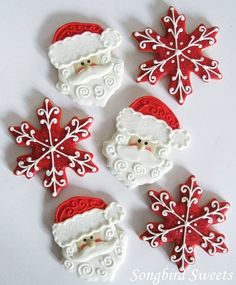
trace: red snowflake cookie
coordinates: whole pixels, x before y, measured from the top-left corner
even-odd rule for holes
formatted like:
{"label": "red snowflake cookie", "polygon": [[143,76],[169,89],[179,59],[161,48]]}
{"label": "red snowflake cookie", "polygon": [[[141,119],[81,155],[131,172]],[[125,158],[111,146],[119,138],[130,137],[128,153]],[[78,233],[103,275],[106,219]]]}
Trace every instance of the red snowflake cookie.
{"label": "red snowflake cookie", "polygon": [[43,182],[44,187],[48,188],[52,192],[52,196],[55,197],[60,193],[61,189],[68,184],[66,173],[66,167],[69,167],[75,171],[79,176],[83,176],[87,173],[99,171],[97,167],[92,161],[93,155],[89,152],[78,150],[76,146],[78,142],[91,136],[88,130],[93,120],[91,117],[86,118],[81,120],[74,116],[69,123],[64,128],[60,127],[61,111],[59,107],[55,106],[46,98],[41,108],[37,108],[37,114],[41,128],[40,131],[27,122],[22,122],[20,126],[13,126],[8,129],[15,136],[17,145],[22,146],[28,146],[32,148],[32,152],[30,154],[22,155],[17,158],[17,165],[14,171],[15,175],[25,175],[27,179],[32,177],[40,170],[45,169],[46,171]]}
{"label": "red snowflake cookie", "polygon": [[216,43],[216,35],[219,29],[216,27],[207,28],[204,24],[200,24],[191,34],[187,34],[185,30],[185,23],[186,19],[184,15],[180,15],[173,7],[170,7],[167,15],[161,19],[166,31],[165,37],[158,34],[151,28],[147,28],[141,32],[134,32],[133,35],[139,44],[139,50],[145,52],[154,53],[155,58],[140,65],[140,72],[137,78],[137,82],[142,82],[147,81],[152,84],[156,84],[158,80],[165,76],[170,76],[169,90],[169,94],[175,96],[175,97],[179,104],[183,104],[187,95],[192,94],[192,89],[190,79],[190,73],[192,72],[199,76],[203,81],[207,82],[211,79],[221,79],[222,76],[218,68],[218,62],[207,57],[202,54],[202,50]]}
{"label": "red snowflake cookie", "polygon": [[170,256],[171,261],[175,262],[181,272],[182,272],[191,264],[195,263],[194,248],[198,245],[209,254],[213,255],[216,253],[224,253],[228,250],[224,242],[224,235],[217,232],[211,229],[211,225],[223,222],[225,219],[225,213],[229,207],[229,203],[221,202],[214,198],[203,207],[198,206],[203,190],[203,189],[197,185],[196,179],[194,176],[190,176],[185,184],[180,185],[180,198],[179,202],[174,202],[169,192],[164,190],[160,192],[154,191],[152,190],[148,192],[151,202],[151,210],[163,218],[163,222],[151,222],[146,225],[146,231],[140,235],[141,239],[149,242],[150,246],[155,248],[165,243],[173,243],[175,244]]}

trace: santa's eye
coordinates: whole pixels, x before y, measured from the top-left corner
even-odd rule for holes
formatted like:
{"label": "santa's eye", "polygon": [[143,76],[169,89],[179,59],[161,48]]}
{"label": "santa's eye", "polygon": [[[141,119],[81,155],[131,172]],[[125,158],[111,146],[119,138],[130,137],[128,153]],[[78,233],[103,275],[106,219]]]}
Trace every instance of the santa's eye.
{"label": "santa's eye", "polygon": [[148,142],[146,140],[144,144],[147,145],[148,145]]}
{"label": "santa's eye", "polygon": [[87,59],[87,63],[90,63],[92,61],[88,60]]}
{"label": "santa's eye", "polygon": [[90,239],[93,239],[93,236],[90,236]]}
{"label": "santa's eye", "polygon": [[138,139],[138,143],[141,143],[142,140],[140,139]]}
{"label": "santa's eye", "polygon": [[85,243],[87,241],[85,237],[83,240]]}
{"label": "santa's eye", "polygon": [[82,67],[84,64],[84,62],[81,62]]}

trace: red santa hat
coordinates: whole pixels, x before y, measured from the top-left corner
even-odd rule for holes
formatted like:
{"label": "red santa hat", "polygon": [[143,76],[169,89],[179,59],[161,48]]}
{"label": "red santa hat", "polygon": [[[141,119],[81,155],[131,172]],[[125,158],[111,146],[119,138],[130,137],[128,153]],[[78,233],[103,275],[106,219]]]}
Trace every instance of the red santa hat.
{"label": "red santa hat", "polygon": [[72,64],[83,60],[88,57],[93,56],[110,51],[120,45],[121,41],[121,37],[120,33],[114,30],[109,28],[105,30],[100,26],[96,24],[88,23],[72,22],[63,25],[56,31],[53,38],[52,43],[49,48],[49,57],[51,62],[55,67],[59,69],[64,68]]}
{"label": "red santa hat", "polygon": [[55,241],[60,247],[66,247],[79,240],[86,236],[91,235],[96,232],[99,232],[105,228],[109,227],[121,221],[125,215],[125,211],[123,207],[117,202],[113,202],[108,205],[101,199],[97,198],[77,196],[69,199],[60,204],[56,211],[55,218],[55,222],[53,226],[52,231]]}
{"label": "red santa hat", "polygon": [[117,118],[117,127],[118,131],[125,133],[128,135],[134,135],[151,141],[155,143],[159,143],[164,146],[169,146],[174,148],[181,149],[187,147],[190,141],[190,136],[185,130],[181,129],[178,120],[173,112],[160,100],[152,96],[145,96],[138,99],[132,103],[129,107],[122,110],[119,114]]}

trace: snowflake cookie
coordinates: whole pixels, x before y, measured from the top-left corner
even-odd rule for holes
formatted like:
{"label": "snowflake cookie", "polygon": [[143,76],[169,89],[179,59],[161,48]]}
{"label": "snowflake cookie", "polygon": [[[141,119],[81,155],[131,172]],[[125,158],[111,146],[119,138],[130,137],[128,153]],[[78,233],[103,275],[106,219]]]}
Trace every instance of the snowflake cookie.
{"label": "snowflake cookie", "polygon": [[180,198],[179,202],[174,202],[170,194],[165,190],[158,192],[152,190],[148,192],[151,202],[151,210],[159,216],[163,218],[164,222],[151,222],[146,225],[146,231],[140,235],[141,239],[149,242],[151,247],[155,248],[164,244],[165,243],[174,243],[175,245],[170,256],[171,261],[175,263],[182,273],[187,267],[195,262],[194,249],[198,245],[209,254],[213,255],[216,253],[226,253],[228,250],[224,242],[225,236],[211,229],[211,225],[213,225],[225,221],[225,214],[229,207],[229,203],[221,202],[214,198],[203,207],[198,205],[202,195],[203,189],[197,185],[196,179],[194,176],[190,176],[185,184],[180,185]]}
{"label": "snowflake cookie", "polygon": [[160,100],[152,96],[144,96],[134,101],[129,107],[121,110],[116,120],[116,127],[117,131],[109,141],[104,142],[103,153],[107,159],[107,164],[112,174],[118,178],[123,183],[130,188],[134,188],[140,185],[154,183],[172,168],[173,163],[168,157],[171,150],[174,149],[181,150],[187,148],[190,142],[190,136],[187,131],[182,129],[174,113]]}
{"label": "snowflake cookie", "polygon": [[191,34],[187,34],[185,30],[185,23],[186,19],[184,15],[180,15],[173,7],[169,7],[167,16],[163,17],[162,21],[166,30],[165,36],[161,36],[152,29],[148,28],[141,32],[134,32],[133,35],[139,44],[139,50],[145,52],[154,53],[154,59],[148,61],[140,65],[140,72],[137,78],[137,82],[142,82],[147,81],[152,84],[156,84],[158,80],[165,76],[170,76],[169,90],[169,94],[175,97],[179,104],[183,104],[187,95],[192,94],[192,89],[190,79],[190,73],[192,72],[199,76],[203,81],[207,82],[211,79],[221,79],[222,76],[218,68],[218,62],[209,58],[202,54],[202,50],[216,43],[216,35],[219,30],[218,27],[207,28],[204,24],[200,24]]}
{"label": "snowflake cookie", "polygon": [[112,202],[108,205],[102,200],[98,198],[77,196],[69,199],[60,204],[56,211],[55,220],[52,230],[55,241],[61,249],[63,258],[62,262],[66,270],[77,273],[78,277],[84,279],[91,281],[103,281],[112,280],[119,266],[123,261],[125,257],[127,244],[127,239],[124,231],[116,226],[125,217],[125,210],[118,202]]}
{"label": "snowflake cookie", "polygon": [[59,79],[57,85],[57,89],[63,94],[68,96],[76,102],[82,105],[92,105],[104,107],[111,96],[117,91],[121,84],[122,77],[124,72],[124,61],[112,55],[112,50],[116,48],[121,44],[122,40],[120,33],[110,28],[104,29],[97,24],[74,22],[62,25],[55,33],[52,42],[49,48],[49,57],[51,62],[58,71],[58,75]]}
{"label": "snowflake cookie", "polygon": [[43,169],[46,170],[43,182],[44,187],[48,188],[52,192],[52,196],[55,197],[60,193],[61,189],[67,185],[66,167],[69,167],[75,171],[79,176],[83,176],[87,173],[99,171],[97,167],[92,161],[93,155],[89,152],[78,150],[76,146],[78,142],[91,136],[88,130],[93,120],[91,117],[79,120],[77,117],[73,117],[69,123],[63,128],[60,126],[61,110],[58,106],[53,106],[49,99],[44,100],[43,106],[37,109],[37,114],[41,128],[40,130],[35,128],[27,122],[23,121],[20,126],[13,126],[8,129],[14,137],[15,136],[17,145],[22,146],[27,146],[32,148],[32,153],[20,156],[17,159],[17,165],[14,171],[15,175],[25,175],[26,178],[31,178],[39,171]]}

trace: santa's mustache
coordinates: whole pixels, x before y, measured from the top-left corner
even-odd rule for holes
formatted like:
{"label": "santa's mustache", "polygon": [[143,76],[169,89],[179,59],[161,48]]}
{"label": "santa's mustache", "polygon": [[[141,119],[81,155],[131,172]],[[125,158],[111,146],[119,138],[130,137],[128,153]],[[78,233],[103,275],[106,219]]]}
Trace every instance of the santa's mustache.
{"label": "santa's mustache", "polygon": [[117,149],[117,151],[120,157],[125,160],[133,162],[138,162],[142,164],[143,166],[152,167],[160,166],[163,162],[163,159],[155,156],[148,150],[139,150],[137,147],[133,146],[118,146]]}
{"label": "santa's mustache", "polygon": [[84,84],[90,80],[100,78],[110,72],[113,66],[113,63],[111,62],[101,65],[98,65],[88,66],[84,68],[78,73],[71,75],[68,79],[69,82],[75,85]]}
{"label": "santa's mustache", "polygon": [[73,260],[79,263],[84,262],[86,262],[101,255],[107,254],[113,251],[115,245],[117,241],[118,240],[114,239],[110,241],[97,242],[95,247],[86,247],[79,252],[74,257],[73,255]]}

